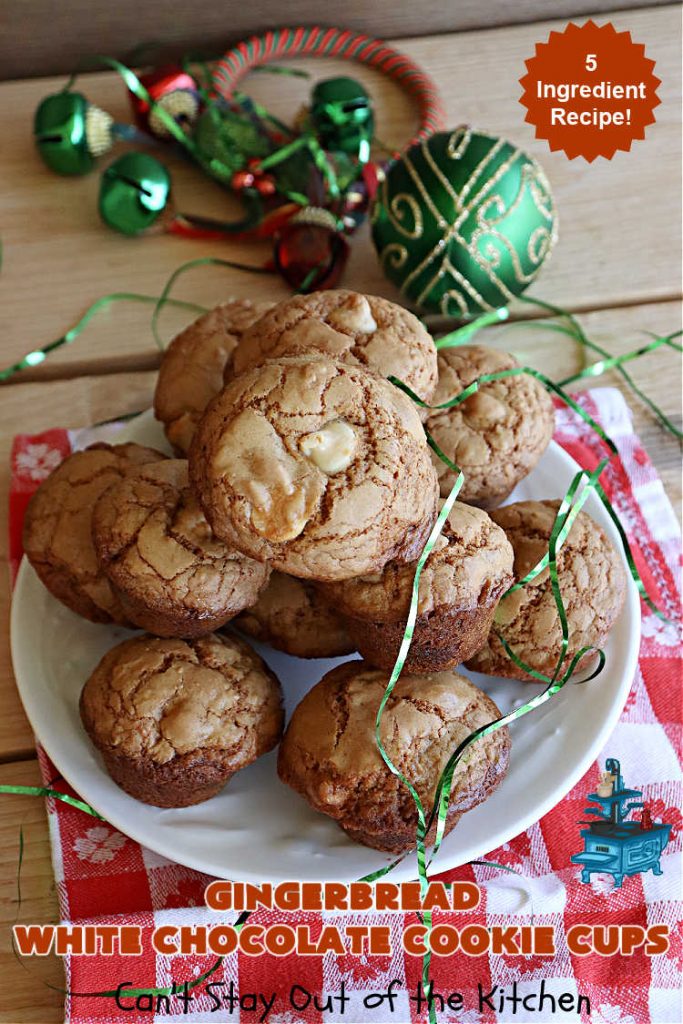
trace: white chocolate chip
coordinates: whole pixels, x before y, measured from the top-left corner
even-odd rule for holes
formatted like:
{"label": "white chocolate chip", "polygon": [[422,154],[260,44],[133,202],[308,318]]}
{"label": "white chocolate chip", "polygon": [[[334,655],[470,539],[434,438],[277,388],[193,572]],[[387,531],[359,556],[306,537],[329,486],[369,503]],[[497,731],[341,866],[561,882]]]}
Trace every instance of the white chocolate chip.
{"label": "white chocolate chip", "polygon": [[225,432],[213,458],[213,471],[227,479],[232,490],[247,503],[247,513],[254,529],[270,541],[277,543],[294,539],[302,533],[325,489],[326,479],[304,460],[293,457],[286,449],[280,436],[266,417],[252,409],[246,409],[235,418]]}
{"label": "white chocolate chip", "polygon": [[331,312],[328,317],[328,322],[333,326],[356,333],[371,334],[376,331],[378,326],[373,317],[369,302],[365,296],[354,295],[349,297],[346,303]]}
{"label": "white chocolate chip", "polygon": [[316,466],[328,475],[333,474],[346,470],[352,461],[357,442],[356,435],[352,427],[342,419],[331,422],[320,429],[304,436],[300,441],[301,451],[314,462]]}

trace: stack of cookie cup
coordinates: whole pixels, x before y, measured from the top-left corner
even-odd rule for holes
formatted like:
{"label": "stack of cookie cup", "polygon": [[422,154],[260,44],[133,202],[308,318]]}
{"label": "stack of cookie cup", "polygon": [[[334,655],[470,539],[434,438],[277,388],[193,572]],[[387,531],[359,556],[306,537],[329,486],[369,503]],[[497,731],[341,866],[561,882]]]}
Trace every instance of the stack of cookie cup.
{"label": "stack of cookie cup", "polygon": [[[539,460],[553,433],[553,403],[535,379],[521,374],[492,382],[452,409],[440,407],[482,375],[517,365],[513,357],[482,346],[464,346],[439,352],[419,319],[388,300],[342,290],[291,298],[274,306],[234,301],[206,314],[174,340],[163,357],[154,410],[178,459],[132,445],[91,449],[71,456],[36,493],[26,517],[25,550],[47,587],[73,610],[95,621],[137,626],[149,631],[110,650],[87,682],[80,700],[83,722],[114,780],[136,798],[163,806],[182,806],[212,797],[236,771],[279,743],[283,727],[280,683],[232,628],[294,656],[312,658],[362,654],[324,675],[296,708],[279,747],[278,774],[317,810],[333,818],[353,840],[396,854],[415,844],[418,811],[406,786],[389,770],[377,747],[374,722],[404,635],[416,565],[455,477],[427,446],[425,428],[465,474],[465,483],[422,570],[413,640],[379,727],[385,752],[430,808],[450,753],[474,730],[500,716],[493,701],[453,667],[467,661],[476,671],[522,677],[497,638],[502,623],[522,645],[527,665],[547,665],[562,639],[550,616],[548,570],[536,577],[531,600],[524,589],[504,596],[550,536],[557,505],[550,502],[523,502],[492,512]],[[560,556],[571,585],[569,609],[575,649],[603,640],[622,606],[624,583],[620,561],[597,525],[582,513]],[[496,788],[507,770],[510,740],[505,728],[475,743],[454,774],[445,831]],[[425,404],[419,406],[386,378],[398,378]]]}

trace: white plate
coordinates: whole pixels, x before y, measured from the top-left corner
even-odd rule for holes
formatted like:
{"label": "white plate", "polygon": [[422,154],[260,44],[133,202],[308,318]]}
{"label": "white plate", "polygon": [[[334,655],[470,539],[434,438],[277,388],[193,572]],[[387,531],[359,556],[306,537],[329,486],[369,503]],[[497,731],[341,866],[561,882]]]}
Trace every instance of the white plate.
{"label": "white plate", "polygon": [[[81,725],[77,706],[83,683],[104,653],[131,633],[123,629],[92,624],[70,612],[47,592],[25,558],[18,576],[12,608],[11,629],[12,659],[21,697],[34,731],[55,765],[74,789],[115,827],[157,853],[211,875],[242,880],[353,880],[387,864],[389,857],[351,842],[332,821],[318,814],[276,777],[274,751],[236,776],[220,795],[205,803],[184,809],[156,809],[130,798],[111,781]],[[528,827],[559,802],[592,763],[617,722],[636,669],[640,630],[640,609],[635,587],[630,584],[624,609],[606,647],[607,663],[602,675],[587,684],[571,683],[542,707],[512,724],[511,767],[503,783],[485,803],[468,813],[444,842],[434,867],[442,871],[481,857]],[[575,462],[553,442],[532,474],[517,489],[510,500],[562,497],[577,469]],[[258,646],[258,650],[282,681],[289,713],[305,692],[341,659],[304,661]],[[471,674],[504,712],[527,701],[541,686]],[[130,440],[166,449],[161,433],[150,412],[116,432],[115,441]],[[618,535],[596,496],[590,494],[585,507],[620,548]],[[395,879],[416,877],[413,854],[392,872]]]}

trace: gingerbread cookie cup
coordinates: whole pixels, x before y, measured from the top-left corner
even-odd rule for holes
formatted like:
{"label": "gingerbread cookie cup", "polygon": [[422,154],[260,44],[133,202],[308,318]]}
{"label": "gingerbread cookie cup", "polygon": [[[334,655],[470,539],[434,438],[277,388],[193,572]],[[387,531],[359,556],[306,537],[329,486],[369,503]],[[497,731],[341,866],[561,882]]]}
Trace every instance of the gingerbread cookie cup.
{"label": "gingerbread cookie cup", "polygon": [[198,422],[209,401],[222,389],[224,373],[243,332],[270,307],[270,303],[263,302],[255,303],[245,299],[237,299],[221,304],[200,317],[174,338],[164,353],[160,367],[154,399],[155,417],[163,424],[166,435],[177,454],[186,455]]}
{"label": "gingerbread cookie cup", "polygon": [[234,378],[210,404],[200,424],[190,452],[190,478],[215,535],[249,555],[296,577],[328,581],[380,570],[391,559],[411,561],[419,555],[436,516],[438,484],[419,417],[407,396],[383,379],[354,366],[322,357],[292,356],[266,362]]}
{"label": "gingerbread cookie cup", "polygon": [[[472,656],[486,641],[500,597],[512,583],[513,551],[503,530],[482,510],[456,502],[422,570],[418,594],[418,612],[411,644],[403,670],[417,674],[437,672],[456,665]],[[403,638],[409,610],[416,564],[403,565],[392,562],[377,576],[363,577],[325,585],[322,590],[328,600],[347,617],[348,630],[359,651],[370,664],[390,671],[393,667]]]}
{"label": "gingerbread cookie cup", "polygon": [[[333,818],[354,841],[395,855],[415,845],[418,819],[415,804],[407,787],[391,772],[380,755],[375,738],[375,719],[388,679],[388,674],[354,660],[331,671],[306,695],[293,714],[279,750],[278,771],[281,779],[304,797],[314,809]],[[498,709],[489,697],[462,676],[450,671],[421,677],[402,674],[382,715],[381,738],[388,756],[414,786],[427,813],[431,812],[440,776],[451,754],[474,730],[500,717]],[[462,814],[488,798],[507,772],[510,738],[505,727],[475,742],[455,770],[445,832],[452,831]],[[434,839],[435,824],[427,838]]]}
{"label": "gingerbread cookie cup", "polygon": [[[459,496],[462,501],[487,509],[495,508],[505,500],[515,487],[535,466],[551,440],[554,429],[554,411],[551,398],[539,381],[525,373],[486,383],[462,403],[450,409],[432,410],[427,417],[427,428],[440,448],[464,472],[464,483]],[[440,351],[438,359],[439,380],[432,402],[436,406],[456,397],[479,377],[520,366],[513,355],[481,345],[465,345]],[[454,485],[456,476],[444,462],[434,454],[434,464],[439,477],[442,497],[446,497]]]}
{"label": "gingerbread cookie cup", "polygon": [[23,544],[27,557],[43,583],[52,594],[74,612],[93,622],[130,625],[129,619],[98,562],[91,534],[93,509],[100,496],[138,466],[163,460],[165,456],[154,450],[133,443],[113,446],[98,444],[68,456],[40,486],[29,502],[23,525]]}
{"label": "gingerbread cookie cup", "polygon": [[160,636],[189,638],[209,634],[256,601],[270,574],[267,566],[248,557],[215,538],[189,485],[186,460],[167,459],[163,462],[141,467],[105,493],[96,504],[93,516],[93,539],[100,564],[111,583],[131,622]]}
{"label": "gingerbread cookie cup", "polygon": [[429,402],[437,384],[437,357],[433,340],[419,319],[404,308],[385,299],[344,290],[330,290],[295,296],[277,304],[245,331],[235,351],[231,371],[238,374],[259,364],[268,358],[317,352],[342,361],[369,369],[384,377],[392,375],[402,380],[424,401]]}
{"label": "gingerbread cookie cup", "polygon": [[234,626],[257,640],[288,654],[303,658],[324,658],[339,657],[351,653],[356,649],[343,618],[323,598],[314,584],[275,571],[255,604],[234,619]]}
{"label": "gingerbread cookie cup", "polygon": [[[621,557],[597,523],[586,512],[580,512],[557,556],[557,566],[569,630],[569,645],[563,665],[566,670],[574,656],[584,647],[601,648],[625,603],[626,579]],[[496,612],[494,625],[485,644],[467,663],[468,668],[483,673],[538,682],[517,667],[508,655],[497,635],[499,630],[512,649],[526,665],[547,676],[553,675],[561,652],[562,630],[551,586],[548,568],[533,580],[501,601]],[[548,543],[560,502],[555,500],[518,502],[492,512],[492,518],[505,531],[514,551],[514,571],[516,579],[523,579],[548,551]],[[595,661],[594,653],[588,653],[577,663],[576,672]]]}
{"label": "gingerbread cookie cup", "polygon": [[257,655],[239,640],[210,636],[187,642],[142,635],[118,645],[106,654],[83,687],[80,703],[81,718],[91,740],[102,755],[108,773],[119,786],[136,799],[161,807],[185,807],[215,796],[235,773],[277,745],[284,725],[279,682]]}

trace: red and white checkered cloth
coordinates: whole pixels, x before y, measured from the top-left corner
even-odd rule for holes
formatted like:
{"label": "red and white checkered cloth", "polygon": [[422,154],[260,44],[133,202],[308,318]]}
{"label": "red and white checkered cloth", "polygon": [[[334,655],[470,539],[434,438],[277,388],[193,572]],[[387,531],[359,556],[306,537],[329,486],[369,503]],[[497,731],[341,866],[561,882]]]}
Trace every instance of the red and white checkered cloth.
{"label": "red and white checkered cloth", "polygon": [[[661,623],[643,604],[643,629],[638,671],[620,721],[597,762],[558,806],[530,829],[487,856],[522,872],[532,893],[536,923],[555,925],[558,952],[554,958],[493,956],[432,958],[432,975],[437,993],[462,992],[465,1009],[440,1013],[439,1021],[466,1024],[500,1021],[590,1021],[596,1024],[674,1024],[683,1020],[679,995],[681,972],[680,898],[681,894],[681,645],[677,629]],[[217,923],[217,915],[204,909],[202,896],[208,877],[159,857],[112,828],[59,801],[47,801],[52,849],[62,919],[73,922],[138,923],[145,928],[146,949],[152,928],[163,923]],[[373,922],[392,925],[393,957],[315,957],[229,956],[208,981],[233,983],[241,994],[277,992],[278,998],[267,1019],[272,1024],[307,1022],[426,1021],[409,999],[420,979],[421,960],[401,953],[402,915],[372,915]],[[615,440],[621,457],[608,468],[606,490],[629,535],[639,569],[649,591],[670,615],[677,615],[680,602],[680,540],[677,522],[653,467],[632,429],[628,407],[616,389],[596,389],[579,400]],[[618,891],[609,875],[596,875],[585,885],[570,857],[582,848],[579,833],[585,795],[593,790],[606,756],[618,757],[628,783],[641,790],[654,818],[672,823],[672,838],[662,857],[663,874],[656,878],[651,872],[626,878]],[[68,989],[75,994],[111,990],[124,981],[137,988],[163,987],[193,979],[210,967],[215,957],[163,957],[150,951],[139,957],[69,957],[65,962]],[[21,521],[30,494],[67,453],[104,437],[102,428],[76,432],[54,429],[35,436],[18,436],[13,445],[10,505],[11,557],[15,571],[21,556]],[[199,985],[186,1013],[178,997],[171,1001],[172,1014],[117,1010],[113,999],[72,995],[66,999],[66,1022],[248,1022],[260,1020],[262,1009],[220,1010]],[[576,922],[626,924],[667,923],[672,931],[668,954],[648,959],[640,949],[631,958],[570,955],[564,939],[567,928]],[[482,886],[483,902],[474,913],[458,915],[458,923],[529,923],[529,906],[518,877],[489,868],[467,866],[445,875],[449,879],[473,879]],[[547,993],[579,993],[589,997],[592,1015],[557,1012],[479,1010],[477,987],[510,986],[517,980],[519,994],[538,991],[543,978]],[[556,438],[585,468],[593,468],[602,452],[600,442],[576,415],[559,408]],[[363,1008],[364,995],[385,989],[396,978],[403,988],[392,1013]],[[293,984],[315,994],[306,1010],[294,1010],[288,997]],[[342,1016],[338,1001],[326,1002],[341,991],[343,981],[349,1001]],[[44,756],[41,761],[45,782],[60,778]],[[303,913],[296,918],[319,927],[325,915]],[[278,915],[259,913],[255,920],[271,923]]]}

